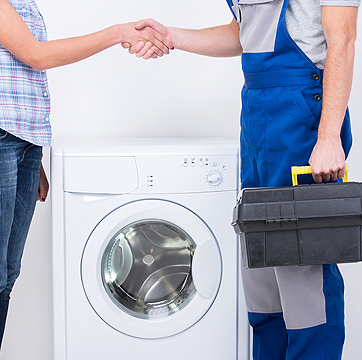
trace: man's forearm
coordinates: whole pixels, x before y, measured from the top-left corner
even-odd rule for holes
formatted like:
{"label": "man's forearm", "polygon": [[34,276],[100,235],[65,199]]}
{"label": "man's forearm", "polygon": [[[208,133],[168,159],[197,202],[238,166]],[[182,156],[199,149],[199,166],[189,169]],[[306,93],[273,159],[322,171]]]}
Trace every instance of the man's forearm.
{"label": "man's forearm", "polygon": [[239,30],[238,25],[234,19],[230,24],[199,30],[189,30],[169,27],[168,29],[173,45],[177,49],[206,56],[219,57],[225,57],[240,56],[242,52],[239,37]]}
{"label": "man's forearm", "polygon": [[[351,28],[341,29],[338,34],[332,32],[326,31],[328,47],[323,79],[323,96],[322,113],[319,131],[319,136],[339,137],[341,128],[349,99],[352,83],[355,49],[354,45],[356,37],[355,23],[357,8],[348,8],[347,11],[352,13],[355,18],[350,20]],[[322,9],[322,14],[332,9]],[[331,12],[327,15],[327,19],[331,17],[333,13]],[[342,11],[347,9],[339,8],[338,10]],[[337,26],[340,24],[330,25],[331,26]]]}

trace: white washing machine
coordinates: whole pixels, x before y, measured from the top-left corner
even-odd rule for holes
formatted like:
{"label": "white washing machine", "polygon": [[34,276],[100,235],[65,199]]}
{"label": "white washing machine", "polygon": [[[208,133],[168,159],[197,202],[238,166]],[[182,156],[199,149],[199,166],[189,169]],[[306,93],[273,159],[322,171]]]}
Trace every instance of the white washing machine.
{"label": "white washing machine", "polygon": [[81,139],[54,141],[51,153],[54,322],[54,360],[99,360],[104,359],[191,360],[248,359],[249,349],[247,315],[240,291],[238,275],[238,242],[231,226],[232,210],[236,202],[238,183],[238,144],[235,140],[215,139]]}

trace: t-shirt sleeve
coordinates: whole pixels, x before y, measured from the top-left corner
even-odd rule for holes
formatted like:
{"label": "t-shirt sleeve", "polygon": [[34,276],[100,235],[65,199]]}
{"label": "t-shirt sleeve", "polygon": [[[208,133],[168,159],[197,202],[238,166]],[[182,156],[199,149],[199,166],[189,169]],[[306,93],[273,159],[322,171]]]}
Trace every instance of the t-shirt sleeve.
{"label": "t-shirt sleeve", "polygon": [[320,0],[321,7],[322,6],[350,6],[359,7],[361,3],[361,0]]}

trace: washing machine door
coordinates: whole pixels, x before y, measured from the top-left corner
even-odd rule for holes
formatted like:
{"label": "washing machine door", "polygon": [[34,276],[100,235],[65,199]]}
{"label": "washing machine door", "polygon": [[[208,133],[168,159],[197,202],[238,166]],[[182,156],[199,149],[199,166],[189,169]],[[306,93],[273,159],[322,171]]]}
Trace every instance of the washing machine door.
{"label": "washing machine door", "polygon": [[217,295],[221,280],[221,259],[220,252],[216,239],[206,224],[195,214],[188,209],[178,204],[163,200],[140,200],[123,205],[112,212],[97,225],[89,237],[84,249],[81,265],[81,274],[84,290],[90,304],[99,317],[114,329],[131,336],[143,338],[160,338],[174,335],[187,329],[201,319],[210,308]]}

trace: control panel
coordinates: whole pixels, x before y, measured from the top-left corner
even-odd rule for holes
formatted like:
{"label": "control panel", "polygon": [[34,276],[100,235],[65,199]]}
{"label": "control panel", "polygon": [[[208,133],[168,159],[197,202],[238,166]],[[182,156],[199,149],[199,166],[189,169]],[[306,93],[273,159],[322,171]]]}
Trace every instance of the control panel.
{"label": "control panel", "polygon": [[[64,191],[101,194],[129,194],[133,193],[144,194],[176,194],[227,191],[236,191],[239,187],[239,141],[232,139],[211,138],[137,139],[118,139],[114,138],[95,144],[93,139],[88,139],[73,141],[69,140],[64,145],[54,144],[52,148],[52,157],[61,157],[65,171]],[[87,181],[94,178],[98,181]]]}
{"label": "control panel", "polygon": [[213,188],[218,188],[223,184],[224,180],[224,175],[226,172],[227,167],[225,163],[224,164],[220,163],[220,159],[206,157],[183,157],[183,167],[186,168],[188,167],[193,168],[197,167],[203,169],[205,174],[205,183],[209,186]]}
{"label": "control panel", "polygon": [[[195,154],[195,156],[162,156],[162,159],[157,159],[157,156],[145,158],[137,157],[136,160],[138,169],[144,174],[140,174],[140,184],[139,191],[146,188],[151,192],[194,192],[236,190],[238,181],[238,160],[237,156],[213,155],[215,156],[200,156]],[[148,171],[144,172],[147,167]]]}

